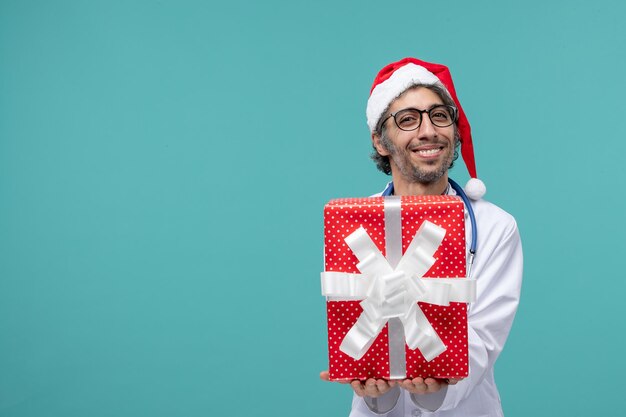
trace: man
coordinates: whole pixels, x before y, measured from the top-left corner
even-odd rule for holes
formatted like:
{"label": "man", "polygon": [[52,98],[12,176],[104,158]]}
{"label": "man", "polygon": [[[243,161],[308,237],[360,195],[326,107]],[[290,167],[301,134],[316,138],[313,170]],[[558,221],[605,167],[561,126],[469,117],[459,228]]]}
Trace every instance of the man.
{"label": "man", "polygon": [[[516,224],[512,216],[482,198],[486,189],[476,175],[470,126],[457,98],[448,68],[442,65],[429,63],[412,58],[406,58],[382,68],[375,79],[367,106],[367,119],[374,149],[373,158],[380,170],[392,176],[392,181],[380,195],[421,195],[458,194],[450,186],[448,171],[456,158],[459,145],[471,178],[465,189],[476,217],[478,245],[475,256],[470,252],[471,277],[477,279],[477,297],[468,310],[469,377],[460,381],[431,378],[396,381],[373,380],[350,382],[354,392],[351,417],[378,415],[394,416],[503,416],[499,396],[494,380],[493,366],[505,343],[518,305],[522,278],[522,248]],[[470,220],[466,209],[466,225],[468,246],[472,239]],[[328,380],[328,371],[320,374],[322,379]]]}

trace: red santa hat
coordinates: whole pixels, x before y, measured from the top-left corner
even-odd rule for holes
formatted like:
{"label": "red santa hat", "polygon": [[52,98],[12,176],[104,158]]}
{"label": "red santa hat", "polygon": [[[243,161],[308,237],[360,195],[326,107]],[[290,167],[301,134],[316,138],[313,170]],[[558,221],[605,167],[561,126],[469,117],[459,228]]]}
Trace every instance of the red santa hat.
{"label": "red santa hat", "polygon": [[444,88],[455,103],[458,110],[458,118],[457,125],[461,143],[461,154],[471,178],[464,188],[468,196],[474,200],[480,199],[486,193],[486,188],[483,182],[477,178],[475,162],[470,125],[457,97],[449,69],[444,65],[426,62],[409,57],[385,66],[377,75],[372,86],[366,109],[367,122],[369,129],[373,134],[380,119],[391,103],[410,87],[417,84],[436,85]]}

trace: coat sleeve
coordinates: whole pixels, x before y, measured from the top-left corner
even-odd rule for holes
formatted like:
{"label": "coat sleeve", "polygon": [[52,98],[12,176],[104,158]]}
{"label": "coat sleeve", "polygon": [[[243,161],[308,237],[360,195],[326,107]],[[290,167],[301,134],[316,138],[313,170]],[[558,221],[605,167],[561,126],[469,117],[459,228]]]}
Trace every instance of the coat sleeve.
{"label": "coat sleeve", "polygon": [[402,407],[400,406],[399,402],[401,402],[401,391],[400,387],[396,386],[380,397],[376,398],[370,398],[368,397],[362,398],[353,393],[353,399],[351,412],[349,417],[372,417],[376,416],[395,417],[403,417]]}
{"label": "coat sleeve", "polygon": [[[449,410],[455,408],[471,395],[476,387],[482,383],[487,377],[492,378],[493,366],[503,348],[509,333],[519,302],[523,268],[523,259],[521,241],[515,220],[503,211],[491,216],[487,225],[479,226],[479,247],[482,252],[477,255],[473,269],[473,276],[477,281],[477,295],[476,302],[470,305],[468,316],[469,368],[469,377],[455,385],[450,386],[439,410]],[[489,215],[482,213],[483,219]]]}

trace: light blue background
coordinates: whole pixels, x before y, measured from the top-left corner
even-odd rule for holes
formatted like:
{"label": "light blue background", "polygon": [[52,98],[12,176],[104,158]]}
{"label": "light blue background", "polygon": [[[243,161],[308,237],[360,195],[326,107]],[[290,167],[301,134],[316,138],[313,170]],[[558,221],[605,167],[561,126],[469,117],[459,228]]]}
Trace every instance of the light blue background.
{"label": "light blue background", "polygon": [[[488,183],[488,198],[517,216],[527,260],[522,302],[508,344],[495,368],[507,416],[623,416],[625,255],[624,194],[626,36],[623,1],[553,1],[495,2],[345,1],[0,1],[0,416],[346,416],[350,401],[349,387],[319,381],[318,372],[326,367],[325,305],[318,286],[322,263],[322,205],[331,198],[368,195],[381,189],[387,180],[369,160],[370,146],[364,111],[372,79],[383,65],[408,55],[448,65],[473,128],[479,175]],[[451,175],[462,183],[468,178],[460,162]]]}

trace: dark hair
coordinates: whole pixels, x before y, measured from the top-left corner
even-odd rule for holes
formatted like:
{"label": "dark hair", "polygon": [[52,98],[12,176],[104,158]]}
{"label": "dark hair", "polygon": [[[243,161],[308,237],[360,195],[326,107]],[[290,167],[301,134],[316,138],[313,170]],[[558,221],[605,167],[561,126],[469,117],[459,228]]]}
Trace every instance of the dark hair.
{"label": "dark hair", "polygon": [[[415,84],[405,90],[395,98],[391,102],[389,106],[381,113],[381,117],[378,123],[375,133],[379,135],[384,146],[391,141],[386,137],[384,123],[380,122],[386,119],[383,115],[387,114],[390,106],[396,99],[409,90],[420,88],[426,88],[437,94],[441,99],[445,105],[450,105],[456,108],[456,104],[445,89],[439,85],[425,84]],[[388,175],[391,175],[391,167],[389,157],[380,155],[373,145],[373,151],[370,157],[375,162],[378,169]],[[453,167],[454,163],[458,157],[458,150],[460,143],[460,138],[456,121],[453,125],[454,129],[455,144],[453,160],[449,168],[449,169]]]}

